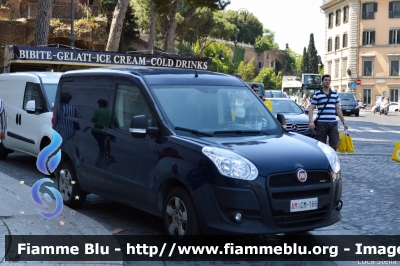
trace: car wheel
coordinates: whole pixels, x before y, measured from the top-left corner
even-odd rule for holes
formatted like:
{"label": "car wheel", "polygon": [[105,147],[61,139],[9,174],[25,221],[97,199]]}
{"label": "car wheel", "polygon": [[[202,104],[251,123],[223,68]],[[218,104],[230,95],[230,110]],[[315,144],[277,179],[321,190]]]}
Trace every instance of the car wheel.
{"label": "car wheel", "polygon": [[182,187],[176,187],[169,192],[166,198],[164,203],[163,216],[164,224],[167,234],[171,236],[174,240],[182,240],[188,235],[202,235],[201,231],[197,211],[193,200],[191,196],[187,190]]}
{"label": "car wheel", "polygon": [[8,150],[4,147],[3,143],[0,143],[0,160],[5,160],[7,158],[8,154]]}
{"label": "car wheel", "polygon": [[359,117],[359,113],[356,113],[355,116],[358,117]]}
{"label": "car wheel", "polygon": [[62,163],[60,168],[58,180],[58,189],[62,196],[64,205],[73,208],[77,208],[81,206],[85,201],[87,194],[81,190],[72,164],[70,161],[67,161]]}

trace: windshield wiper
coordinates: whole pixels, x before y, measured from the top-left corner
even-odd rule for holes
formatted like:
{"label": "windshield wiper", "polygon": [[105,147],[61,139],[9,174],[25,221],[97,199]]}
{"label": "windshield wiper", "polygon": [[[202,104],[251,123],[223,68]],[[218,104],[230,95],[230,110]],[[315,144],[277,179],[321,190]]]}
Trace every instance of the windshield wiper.
{"label": "windshield wiper", "polygon": [[179,130],[192,133],[193,134],[198,135],[202,135],[210,137],[214,136],[213,135],[209,133],[203,132],[193,129],[186,128],[180,127],[175,127],[175,130]]}
{"label": "windshield wiper", "polygon": [[238,134],[263,134],[268,135],[267,133],[257,130],[229,130],[225,131],[215,131],[214,134],[233,134],[231,133]]}

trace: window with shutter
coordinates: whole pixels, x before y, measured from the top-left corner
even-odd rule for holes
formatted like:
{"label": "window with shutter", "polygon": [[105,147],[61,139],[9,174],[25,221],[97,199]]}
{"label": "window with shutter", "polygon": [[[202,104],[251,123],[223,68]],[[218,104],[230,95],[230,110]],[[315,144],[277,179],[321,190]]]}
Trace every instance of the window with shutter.
{"label": "window with shutter", "polygon": [[348,37],[347,33],[344,33],[343,36],[342,44],[342,48],[348,47],[347,46],[347,37]]}
{"label": "window with shutter", "polygon": [[374,13],[377,12],[377,4],[376,2],[372,2],[370,3],[363,3],[362,8],[362,19],[374,19]]}
{"label": "window with shutter", "polygon": [[348,22],[349,10],[349,6],[345,6],[343,9],[343,23],[347,23]]}
{"label": "window with shutter", "polygon": [[399,76],[399,60],[391,60],[390,63],[390,76]]}
{"label": "window with shutter", "polygon": [[400,18],[400,1],[395,1],[390,3],[393,3],[392,16],[394,18]]}
{"label": "window with shutter", "polygon": [[328,18],[328,28],[332,28],[333,26],[333,12],[331,13],[329,13]]}
{"label": "window with shutter", "polygon": [[332,51],[332,40],[330,37],[328,40],[328,47],[327,48],[328,52]]}
{"label": "window with shutter", "polygon": [[389,33],[389,44],[400,44],[400,29],[396,29],[394,30],[390,30]]}
{"label": "window with shutter", "polygon": [[339,26],[341,21],[341,10],[339,9],[337,10],[336,11],[336,26]]}
{"label": "window with shutter", "polygon": [[374,45],[375,43],[375,31],[373,30],[368,30],[370,31],[366,30],[368,31],[363,31],[363,37],[362,44],[365,45]]}
{"label": "window with shutter", "polygon": [[338,50],[340,48],[339,45],[339,36],[336,36],[335,39],[335,50]]}
{"label": "window with shutter", "polygon": [[363,62],[363,76],[372,76],[373,74],[373,64],[372,60],[366,60],[364,61]]}

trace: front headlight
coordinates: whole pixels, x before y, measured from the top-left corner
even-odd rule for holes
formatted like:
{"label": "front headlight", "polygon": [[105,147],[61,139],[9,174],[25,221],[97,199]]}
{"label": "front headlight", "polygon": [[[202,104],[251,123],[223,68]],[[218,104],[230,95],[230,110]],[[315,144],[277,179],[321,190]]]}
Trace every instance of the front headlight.
{"label": "front headlight", "polygon": [[318,145],[320,148],[325,154],[329,162],[332,169],[335,173],[338,173],[340,170],[340,164],[339,159],[335,151],[329,146],[323,143],[318,141]]}
{"label": "front headlight", "polygon": [[360,107],[357,105],[356,104],[355,109],[358,109]]}
{"label": "front headlight", "polygon": [[241,156],[235,153],[228,150],[223,149],[214,147],[204,147],[202,150],[203,153],[212,160],[222,175],[233,178],[245,180],[254,180],[258,175],[258,170],[252,162]]}

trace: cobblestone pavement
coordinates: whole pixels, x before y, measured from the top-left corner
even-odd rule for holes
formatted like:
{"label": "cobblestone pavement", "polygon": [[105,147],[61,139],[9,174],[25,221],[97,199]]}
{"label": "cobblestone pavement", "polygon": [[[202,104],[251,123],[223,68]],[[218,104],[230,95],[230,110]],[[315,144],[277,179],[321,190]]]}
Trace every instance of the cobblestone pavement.
{"label": "cobblestone pavement", "polygon": [[351,230],[360,234],[383,234],[381,235],[395,234],[400,235],[400,195],[399,191],[400,187],[400,163],[392,160],[390,156],[358,155],[349,155],[339,155],[342,167],[343,189],[343,200],[342,219],[340,223],[343,228]]}

